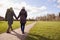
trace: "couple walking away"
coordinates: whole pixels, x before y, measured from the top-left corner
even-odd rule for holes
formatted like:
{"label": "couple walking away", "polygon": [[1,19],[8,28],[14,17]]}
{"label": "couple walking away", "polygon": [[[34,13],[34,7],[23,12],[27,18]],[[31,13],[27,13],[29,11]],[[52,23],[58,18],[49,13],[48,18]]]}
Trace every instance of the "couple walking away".
{"label": "couple walking away", "polygon": [[17,21],[19,17],[20,18],[21,28],[22,34],[24,34],[25,24],[26,24],[27,12],[25,9],[25,7],[23,7],[19,13],[18,17],[17,18],[12,7],[9,8],[9,10],[8,8],[5,16],[5,20],[8,21],[8,26],[7,33],[10,33],[10,28],[12,32],[13,30],[12,26],[13,22],[13,15],[16,19]]}

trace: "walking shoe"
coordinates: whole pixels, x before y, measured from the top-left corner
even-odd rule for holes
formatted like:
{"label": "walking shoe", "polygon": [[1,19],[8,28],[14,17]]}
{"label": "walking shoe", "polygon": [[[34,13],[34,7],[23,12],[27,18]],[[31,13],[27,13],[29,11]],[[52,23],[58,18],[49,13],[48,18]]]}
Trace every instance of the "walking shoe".
{"label": "walking shoe", "polygon": [[9,33],[11,32],[7,32],[5,33]]}

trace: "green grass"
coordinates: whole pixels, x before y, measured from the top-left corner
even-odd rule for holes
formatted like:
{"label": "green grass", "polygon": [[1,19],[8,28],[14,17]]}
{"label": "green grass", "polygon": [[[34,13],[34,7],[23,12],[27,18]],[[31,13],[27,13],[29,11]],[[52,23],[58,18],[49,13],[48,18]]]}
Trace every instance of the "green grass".
{"label": "green grass", "polygon": [[[0,21],[0,34],[6,32],[6,31],[8,27],[8,25],[6,21]],[[14,29],[16,29],[20,27],[20,22],[18,21],[14,21],[12,27]],[[26,25],[33,23],[33,21],[27,21]]]}
{"label": "green grass", "polygon": [[26,36],[26,40],[60,40],[60,21],[54,22],[56,21],[38,21],[30,31],[27,37]]}

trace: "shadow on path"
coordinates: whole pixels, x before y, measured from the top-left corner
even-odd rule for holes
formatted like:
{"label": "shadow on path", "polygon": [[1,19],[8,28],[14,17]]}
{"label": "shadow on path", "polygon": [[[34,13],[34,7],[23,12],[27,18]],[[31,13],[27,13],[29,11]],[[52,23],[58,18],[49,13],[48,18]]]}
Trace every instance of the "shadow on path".
{"label": "shadow on path", "polygon": [[[52,40],[54,39],[47,38],[43,36],[36,34],[30,34],[29,32],[29,34],[25,32],[25,34],[20,34],[14,31],[13,30],[14,34],[11,33],[11,35],[13,35],[20,39],[21,40]],[[28,34],[28,35],[27,36],[27,34]]]}
{"label": "shadow on path", "polygon": [[11,35],[13,35],[20,39],[20,40],[24,40],[27,34],[28,33],[22,34],[20,34],[14,31],[13,30],[14,34],[12,32]]}
{"label": "shadow on path", "polygon": [[29,34],[26,38],[26,40],[52,40],[54,39],[47,38],[43,36],[36,34]]}

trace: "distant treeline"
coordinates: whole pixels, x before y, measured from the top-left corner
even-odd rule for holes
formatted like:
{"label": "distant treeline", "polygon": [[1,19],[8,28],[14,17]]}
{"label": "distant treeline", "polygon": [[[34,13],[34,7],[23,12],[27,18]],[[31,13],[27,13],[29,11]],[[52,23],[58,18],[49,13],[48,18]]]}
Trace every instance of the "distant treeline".
{"label": "distant treeline", "polygon": [[[1,16],[0,17],[0,21],[5,21],[5,18]],[[35,19],[27,19],[27,21],[35,21]],[[19,21],[21,20],[12,19],[15,21]]]}
{"label": "distant treeline", "polygon": [[[48,14],[45,16],[36,17],[36,19],[31,18],[33,19],[27,19],[27,21],[60,21],[60,14],[59,12],[57,16],[54,14]],[[0,16],[0,21],[5,21],[5,18]],[[14,21],[20,21],[18,20],[14,19]]]}
{"label": "distant treeline", "polygon": [[0,17],[0,21],[6,20],[5,19],[5,18],[1,16]]}
{"label": "distant treeline", "polygon": [[60,21],[60,12],[57,16],[54,14],[48,14],[45,16],[41,16],[36,18],[36,20],[47,21]]}

